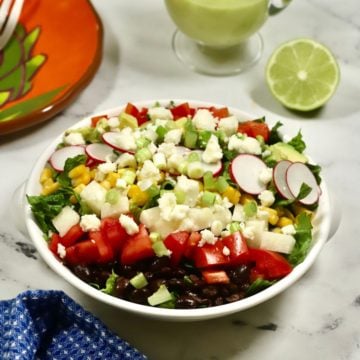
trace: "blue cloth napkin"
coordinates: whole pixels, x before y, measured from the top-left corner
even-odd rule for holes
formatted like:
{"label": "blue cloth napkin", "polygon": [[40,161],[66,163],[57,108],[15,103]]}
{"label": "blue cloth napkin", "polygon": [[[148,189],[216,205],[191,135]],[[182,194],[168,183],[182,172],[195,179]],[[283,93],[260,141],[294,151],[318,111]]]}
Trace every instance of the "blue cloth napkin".
{"label": "blue cloth napkin", "polygon": [[0,301],[0,359],[23,360],[38,359],[65,360],[124,359],[144,360],[146,357],[114,334],[100,321],[61,291],[34,290],[21,293],[15,299]]}

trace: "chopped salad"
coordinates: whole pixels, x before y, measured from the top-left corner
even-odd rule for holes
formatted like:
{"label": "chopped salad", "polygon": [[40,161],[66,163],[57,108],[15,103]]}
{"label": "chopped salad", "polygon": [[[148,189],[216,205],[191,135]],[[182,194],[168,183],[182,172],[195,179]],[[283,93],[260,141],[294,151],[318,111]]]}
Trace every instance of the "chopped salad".
{"label": "chopped salad", "polygon": [[320,166],[310,163],[304,152],[305,144],[300,133],[285,143],[279,133],[281,122],[270,128],[264,118],[242,122],[225,107],[193,107],[186,103],[176,104],[171,102],[166,106],[155,104],[148,108],[139,108],[130,103],[116,116],[94,116],[87,126],[66,131],[40,176],[41,194],[27,197],[35,219],[54,255],[82,280],[108,294],[145,305],[173,308],[194,308],[220,305],[239,300],[267,288],[290,273],[295,266],[303,261],[312,243],[312,219],[320,198]]}

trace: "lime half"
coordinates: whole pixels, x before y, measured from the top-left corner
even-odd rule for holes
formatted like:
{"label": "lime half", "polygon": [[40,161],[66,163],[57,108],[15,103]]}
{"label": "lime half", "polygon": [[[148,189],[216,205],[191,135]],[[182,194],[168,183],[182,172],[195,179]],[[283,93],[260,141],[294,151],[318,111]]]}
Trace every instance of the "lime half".
{"label": "lime half", "polygon": [[291,109],[303,111],[308,111],[316,109],[325,104],[334,93],[337,87],[340,77],[339,67],[335,58],[329,50],[323,45],[311,39],[296,39],[282,45],[274,51],[270,58],[266,68],[266,79],[269,87],[274,96],[285,106]]}

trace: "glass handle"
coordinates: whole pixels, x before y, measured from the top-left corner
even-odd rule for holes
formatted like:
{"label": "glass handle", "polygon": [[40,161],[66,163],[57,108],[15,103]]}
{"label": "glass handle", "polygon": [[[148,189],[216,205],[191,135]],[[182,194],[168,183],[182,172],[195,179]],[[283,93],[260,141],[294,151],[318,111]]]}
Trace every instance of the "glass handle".
{"label": "glass handle", "polygon": [[291,2],[291,0],[270,0],[269,5],[269,14],[272,15],[278,14],[280,12],[286,8]]}

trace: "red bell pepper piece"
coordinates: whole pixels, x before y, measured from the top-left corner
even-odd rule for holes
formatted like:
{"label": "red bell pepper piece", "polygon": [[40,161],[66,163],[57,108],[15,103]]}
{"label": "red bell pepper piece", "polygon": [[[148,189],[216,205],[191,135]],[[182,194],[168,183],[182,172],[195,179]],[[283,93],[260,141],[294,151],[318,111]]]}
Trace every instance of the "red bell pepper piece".
{"label": "red bell pepper piece", "polygon": [[238,127],[238,131],[239,133],[243,133],[249,136],[249,137],[253,137],[262,136],[265,142],[268,142],[270,134],[269,126],[265,123],[257,121],[245,121],[247,122],[240,123]]}
{"label": "red bell pepper piece", "polygon": [[171,112],[174,118],[174,120],[176,120],[183,117],[191,116],[192,112],[190,107],[188,103],[186,102],[181,104],[180,104],[170,109]]}
{"label": "red bell pepper piece", "polygon": [[97,123],[103,118],[107,118],[107,116],[105,115],[101,115],[99,116],[95,116],[91,118],[91,127],[96,127]]}
{"label": "red bell pepper piece", "polygon": [[127,103],[127,104],[124,111],[125,113],[135,117],[136,119],[139,113],[139,111],[137,107],[131,103]]}
{"label": "red bell pepper piece", "polygon": [[152,243],[147,231],[144,225],[140,223],[139,228],[140,228],[138,233],[128,237],[125,242],[120,256],[120,260],[123,265],[129,265],[134,263],[140,260],[151,257],[155,255],[152,247]]}
{"label": "red bell pepper piece", "polygon": [[290,263],[281,255],[277,253],[271,251],[259,249],[255,249],[249,248],[249,260],[255,263],[255,269],[252,276],[262,277],[267,280],[279,279],[287,275],[292,271],[292,267]]}
{"label": "red bell pepper piece", "polygon": [[212,112],[213,116],[219,118],[219,119],[229,117],[230,115],[229,111],[227,107],[218,108],[214,107],[210,107],[210,111]]}
{"label": "red bell pepper piece", "polygon": [[96,243],[91,240],[86,240],[77,243],[71,246],[66,249],[66,254],[65,258],[66,262],[72,265],[77,265],[81,264],[84,265],[93,264],[98,262],[99,256],[99,252]]}
{"label": "red bell pepper piece", "polygon": [[165,238],[164,243],[167,249],[171,251],[171,261],[173,265],[177,265],[180,261],[183,256],[187,243],[190,234],[186,231],[181,231],[174,233],[170,234]]}
{"label": "red bell pepper piece", "polygon": [[224,270],[203,270],[202,273],[202,275],[206,283],[211,284],[216,284],[214,283],[220,284],[218,283],[227,284],[231,281],[230,280],[227,274]]}

